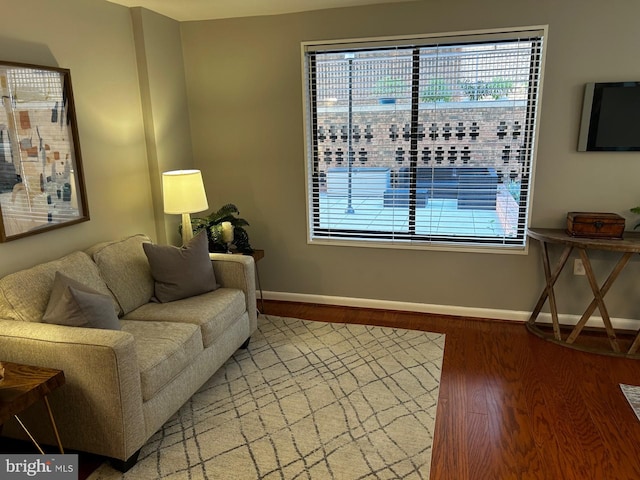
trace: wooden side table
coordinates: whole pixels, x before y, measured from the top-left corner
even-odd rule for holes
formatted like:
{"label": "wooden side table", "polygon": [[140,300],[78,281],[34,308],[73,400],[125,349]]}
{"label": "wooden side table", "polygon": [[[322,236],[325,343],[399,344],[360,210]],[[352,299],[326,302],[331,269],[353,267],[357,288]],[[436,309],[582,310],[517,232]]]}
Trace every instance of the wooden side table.
{"label": "wooden side table", "polygon": [[[542,256],[546,285],[526,325],[528,330],[537,335],[551,341],[578,349],[629,357],[640,358],[638,351],[640,347],[640,329],[636,335],[634,340],[626,352],[622,351],[603,298],[633,255],[640,252],[640,234],[626,231],[624,239],[594,239],[573,237],[560,229],[529,229],[528,236],[540,242],[542,249]],[[566,338],[562,338],[558,316],[554,286],[570,255],[575,248],[578,252],[585,268],[585,272],[593,294],[593,299],[578,322]],[[597,350],[579,346],[574,343],[589,319],[598,308],[612,351]],[[608,251],[619,254],[619,258],[606,280],[599,286],[589,259],[588,252],[596,250]],[[536,325],[536,320],[548,299],[552,321],[553,333],[551,337]],[[553,243],[564,247],[562,252],[553,269],[550,264],[549,247]]]}
{"label": "wooden side table", "polygon": [[60,370],[19,364],[10,362],[2,362],[4,369],[4,378],[0,383],[0,432],[3,426],[11,417],[15,418],[42,455],[44,452],[18,416],[22,412],[40,400],[44,401],[52,428],[61,454],[65,454],[63,448],[48,399],[46,395],[65,384],[64,372]]}

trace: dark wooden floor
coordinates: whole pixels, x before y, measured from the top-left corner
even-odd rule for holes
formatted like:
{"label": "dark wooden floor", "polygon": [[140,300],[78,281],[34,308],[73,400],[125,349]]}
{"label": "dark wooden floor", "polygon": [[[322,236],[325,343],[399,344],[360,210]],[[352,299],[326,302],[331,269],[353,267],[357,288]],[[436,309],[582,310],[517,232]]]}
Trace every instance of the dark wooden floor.
{"label": "dark wooden floor", "polygon": [[[521,480],[525,479],[574,480],[640,480],[640,424],[619,388],[620,383],[640,385],[640,361],[582,352],[556,345],[528,333],[523,324],[517,323],[422,314],[269,301],[265,301],[265,313],[313,320],[371,324],[446,333],[446,340],[432,457],[431,480]],[[98,457],[80,453],[80,480],[84,479],[103,461]],[[31,446],[0,438],[0,453],[30,452]]]}
{"label": "dark wooden floor", "polygon": [[474,480],[519,480],[523,479],[576,480],[636,480],[640,479],[640,424],[619,388],[620,383],[640,385],[640,361],[582,352],[557,345],[534,336],[520,323],[293,303],[265,301],[265,313],[314,320],[372,324],[446,333],[446,340],[432,457],[431,480]]}

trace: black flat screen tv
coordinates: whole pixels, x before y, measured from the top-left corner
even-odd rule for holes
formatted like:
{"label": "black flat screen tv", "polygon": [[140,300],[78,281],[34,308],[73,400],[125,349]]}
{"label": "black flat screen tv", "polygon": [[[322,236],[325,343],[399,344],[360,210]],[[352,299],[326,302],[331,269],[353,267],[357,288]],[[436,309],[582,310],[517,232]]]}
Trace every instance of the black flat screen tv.
{"label": "black flat screen tv", "polygon": [[640,82],[611,82],[607,83],[586,83],[578,146],[578,151],[640,151]]}

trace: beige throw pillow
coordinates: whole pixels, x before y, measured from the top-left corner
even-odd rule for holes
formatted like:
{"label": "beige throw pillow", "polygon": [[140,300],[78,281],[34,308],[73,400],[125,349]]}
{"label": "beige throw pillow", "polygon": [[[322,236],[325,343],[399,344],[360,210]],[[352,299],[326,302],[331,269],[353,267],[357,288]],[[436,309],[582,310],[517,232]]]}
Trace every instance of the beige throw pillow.
{"label": "beige throw pillow", "polygon": [[47,323],[70,326],[120,330],[120,324],[111,298],[88,287],[79,282],[64,275],[60,272],[56,272],[50,298],[42,320]]}
{"label": "beige throw pillow", "polygon": [[208,239],[205,231],[201,231],[186,245],[180,248],[169,245],[157,245],[144,242],[143,247],[149,261],[152,275],[155,281],[155,296],[159,302],[164,303],[189,297],[215,290],[217,286],[208,250]]}

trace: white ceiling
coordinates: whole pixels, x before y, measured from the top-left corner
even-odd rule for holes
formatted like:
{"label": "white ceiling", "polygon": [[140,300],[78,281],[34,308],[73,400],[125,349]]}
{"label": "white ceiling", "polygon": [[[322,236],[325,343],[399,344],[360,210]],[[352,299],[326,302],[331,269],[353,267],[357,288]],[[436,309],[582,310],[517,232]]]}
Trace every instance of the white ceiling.
{"label": "white ceiling", "polygon": [[106,0],[110,2],[130,7],[140,6],[156,12],[179,21],[202,20],[250,16],[273,15],[323,9],[409,1],[412,0]]}

